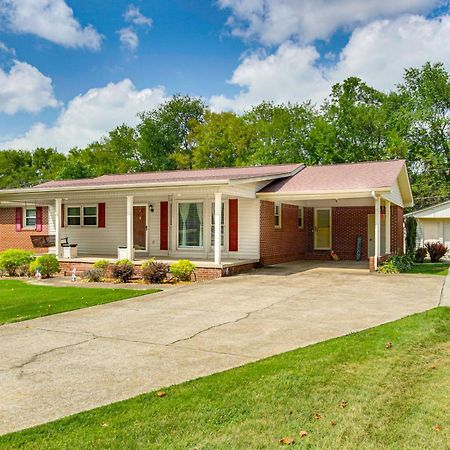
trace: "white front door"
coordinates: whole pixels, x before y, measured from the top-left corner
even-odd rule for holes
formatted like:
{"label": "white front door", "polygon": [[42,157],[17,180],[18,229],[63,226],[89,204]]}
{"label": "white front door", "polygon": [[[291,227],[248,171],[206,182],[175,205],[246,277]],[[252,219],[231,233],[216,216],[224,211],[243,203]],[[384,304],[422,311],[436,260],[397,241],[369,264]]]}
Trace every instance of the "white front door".
{"label": "white front door", "polygon": [[[369,214],[368,217],[368,256],[375,256],[375,214]],[[381,227],[380,232],[381,241],[380,239],[380,256],[386,254],[386,234],[385,229],[386,231],[386,225],[385,216],[384,214],[380,216]]]}
{"label": "white front door", "polygon": [[331,250],[332,235],[331,220],[331,208],[315,208],[314,213],[314,246],[315,250]]}

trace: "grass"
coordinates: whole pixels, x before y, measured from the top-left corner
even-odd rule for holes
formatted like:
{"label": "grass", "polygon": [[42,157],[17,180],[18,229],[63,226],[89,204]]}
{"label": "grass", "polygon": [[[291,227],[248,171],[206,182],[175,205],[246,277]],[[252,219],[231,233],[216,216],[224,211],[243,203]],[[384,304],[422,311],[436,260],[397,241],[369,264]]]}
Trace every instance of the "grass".
{"label": "grass", "polygon": [[[341,448],[350,449],[448,449],[450,440],[450,309],[441,307],[365,331],[321,343],[227,371],[165,389],[166,395],[161,397],[151,393],[79,414],[27,430],[0,437],[0,448],[47,449],[268,449],[281,448],[280,438],[289,437],[294,439],[293,447],[315,449]],[[304,438],[299,435],[302,429],[308,433]],[[339,406],[343,400],[347,403],[345,409]]]}
{"label": "grass", "polygon": [[446,276],[450,267],[450,263],[438,262],[440,263],[415,263],[413,267],[408,271],[406,273],[424,274],[428,274]]}
{"label": "grass", "polygon": [[0,325],[7,323],[16,322],[63,312],[116,301],[151,293],[158,292],[158,289],[142,290],[116,289],[92,288],[64,287],[39,286],[28,284],[19,280],[0,280]]}

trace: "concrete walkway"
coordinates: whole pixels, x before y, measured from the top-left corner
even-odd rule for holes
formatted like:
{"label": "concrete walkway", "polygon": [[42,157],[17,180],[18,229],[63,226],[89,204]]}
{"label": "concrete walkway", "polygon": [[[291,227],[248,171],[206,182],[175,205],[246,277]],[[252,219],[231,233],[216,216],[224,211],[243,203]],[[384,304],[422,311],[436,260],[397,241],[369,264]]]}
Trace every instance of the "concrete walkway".
{"label": "concrete walkway", "polygon": [[446,306],[450,307],[450,270],[448,275],[447,275],[442,289],[440,302],[440,306]]}
{"label": "concrete walkway", "polygon": [[393,320],[438,306],[444,277],[432,276],[394,276],[372,275],[359,267],[317,268],[293,263],[255,271],[249,274],[189,286],[155,294],[0,327],[0,433],[18,430],[155,389],[231,368],[272,355]]}

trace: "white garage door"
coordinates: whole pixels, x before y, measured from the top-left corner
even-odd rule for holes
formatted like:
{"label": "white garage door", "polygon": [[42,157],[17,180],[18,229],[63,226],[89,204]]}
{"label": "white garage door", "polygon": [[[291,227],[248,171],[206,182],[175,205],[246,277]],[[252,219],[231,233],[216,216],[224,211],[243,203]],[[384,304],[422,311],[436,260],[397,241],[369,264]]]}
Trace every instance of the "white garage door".
{"label": "white garage door", "polygon": [[444,238],[445,244],[449,249],[449,254],[450,252],[450,220],[446,220],[445,222],[444,220]]}
{"label": "white garage door", "polygon": [[440,234],[441,229],[440,222],[435,221],[431,222],[426,221],[428,222],[424,222],[423,230],[424,232],[424,240],[425,242],[430,241],[437,241],[441,239],[442,237]]}

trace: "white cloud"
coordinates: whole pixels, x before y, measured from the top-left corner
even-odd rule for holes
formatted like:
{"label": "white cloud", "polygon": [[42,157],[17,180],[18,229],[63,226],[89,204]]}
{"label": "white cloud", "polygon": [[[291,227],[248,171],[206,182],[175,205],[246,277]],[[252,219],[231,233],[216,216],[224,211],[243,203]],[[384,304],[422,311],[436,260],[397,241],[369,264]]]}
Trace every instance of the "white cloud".
{"label": "white cloud", "polygon": [[150,27],[152,26],[152,19],[148,17],[147,17],[141,13],[139,8],[132,4],[130,4],[127,10],[124,14],[124,18],[126,22],[132,23],[136,25],[140,25]]}
{"label": "white cloud", "polygon": [[69,102],[67,108],[63,110],[53,125],[49,126],[42,123],[37,123],[32,126],[25,135],[0,144],[0,148],[10,148],[33,149],[40,146],[47,147],[55,147],[62,151],[66,151],[75,146],[82,147],[98,139],[107,132],[124,122],[132,126],[137,124],[137,113],[150,109],[166,100],[164,88],[160,87],[149,89],[137,90],[129,78],[116,83],[110,83],[104,87],[91,89],[84,94],[76,97]]}
{"label": "white cloud", "polygon": [[254,38],[259,40],[264,44],[279,44],[288,39],[294,39],[303,42],[310,42],[316,39],[325,39],[331,36],[337,29],[352,27],[380,18],[392,18],[405,13],[420,13],[431,11],[442,0],[393,0],[387,1],[371,0],[231,0],[218,0],[219,6],[224,9],[231,9],[231,15],[227,21],[234,35],[246,38]]}
{"label": "white cloud", "polygon": [[305,46],[292,42],[283,43],[273,54],[266,55],[260,51],[245,57],[233,73],[230,83],[240,87],[241,91],[235,97],[216,96],[211,98],[211,105],[214,110],[230,109],[241,111],[264,100],[279,102],[312,100],[316,102],[321,102],[330,91],[332,85],[350,76],[358,76],[377,89],[388,90],[400,82],[405,68],[421,66],[427,61],[444,63],[450,69],[450,15],[432,19],[408,15],[392,20],[375,21],[354,31],[347,45],[342,49],[335,64],[320,65],[318,51],[312,46]]}
{"label": "white cloud", "polygon": [[94,50],[100,49],[102,37],[91,25],[83,27],[73,15],[73,10],[66,4],[64,0],[0,0],[0,19],[5,22],[8,28],[14,32],[32,34],[60,45],[67,47],[85,47]]}
{"label": "white cloud", "polygon": [[127,28],[123,28],[118,31],[120,41],[123,47],[128,49],[131,51],[135,51],[137,48],[139,44],[139,39],[135,31],[130,28],[126,27]]}
{"label": "white cloud", "polygon": [[16,56],[16,52],[15,49],[7,47],[8,46],[1,41],[0,42],[0,52],[3,52],[12,55],[12,56]]}
{"label": "white cloud", "polygon": [[33,66],[27,63],[14,60],[11,69],[7,73],[0,68],[0,112],[12,115],[19,111],[34,112],[38,112],[47,107],[56,107],[58,104],[54,96],[52,85],[52,80],[44,75],[37,69]]}

